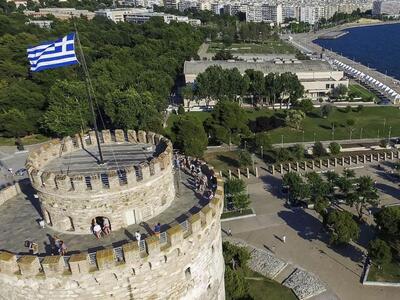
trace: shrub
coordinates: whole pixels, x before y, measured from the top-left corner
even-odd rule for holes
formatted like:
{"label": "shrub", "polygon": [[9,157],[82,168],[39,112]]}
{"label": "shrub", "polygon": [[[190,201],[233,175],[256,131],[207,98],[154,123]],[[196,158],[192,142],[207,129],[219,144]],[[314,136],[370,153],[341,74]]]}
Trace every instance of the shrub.
{"label": "shrub", "polygon": [[232,178],[227,180],[224,185],[225,193],[231,195],[240,194],[246,191],[246,186],[244,181],[240,179],[236,178]]}
{"label": "shrub", "polygon": [[238,155],[239,159],[239,165],[242,167],[246,167],[252,164],[252,158],[250,153],[246,150],[241,150]]}
{"label": "shrub", "polygon": [[347,119],[346,122],[346,124],[350,127],[354,126],[355,124],[355,120],[353,119]]}
{"label": "shrub", "polygon": [[313,154],[315,157],[319,157],[327,155],[326,154],[326,150],[321,142],[319,142],[319,141],[315,143],[313,147]]}
{"label": "shrub", "polygon": [[336,155],[340,153],[341,148],[340,144],[339,144],[335,142],[331,142],[329,146],[330,151],[332,155]]}
{"label": "shrub", "polygon": [[333,110],[333,106],[330,104],[326,104],[321,107],[321,113],[322,117],[328,117],[329,115]]}
{"label": "shrub", "polygon": [[177,113],[179,114],[177,115],[183,115],[185,113],[185,109],[184,109],[183,105],[179,105]]}
{"label": "shrub", "polygon": [[346,106],[346,107],[344,111],[347,113],[351,112],[351,106],[350,105]]}
{"label": "shrub", "polygon": [[384,241],[380,239],[377,239],[373,240],[369,243],[368,252],[373,262],[377,262],[379,264],[384,264],[389,262],[393,259],[392,258],[391,250],[388,244]]}
{"label": "shrub", "polygon": [[283,162],[291,159],[291,154],[289,150],[285,148],[280,148],[277,152],[276,157],[278,162]]}
{"label": "shrub", "polygon": [[386,148],[388,144],[388,141],[385,139],[383,139],[381,140],[379,145],[384,148]]}

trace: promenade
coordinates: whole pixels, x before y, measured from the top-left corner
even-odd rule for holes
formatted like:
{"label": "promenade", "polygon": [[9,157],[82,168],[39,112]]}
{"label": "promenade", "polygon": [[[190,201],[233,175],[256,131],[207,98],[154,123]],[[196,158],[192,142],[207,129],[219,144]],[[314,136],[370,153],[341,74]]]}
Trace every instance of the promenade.
{"label": "promenade", "polygon": [[[323,51],[322,47],[314,43],[313,44],[313,40],[318,39],[318,36],[331,31],[336,31],[344,29],[349,27],[337,27],[333,28],[322,30],[315,33],[311,32],[307,33],[295,34],[291,34],[290,37],[293,39],[289,42],[296,48],[303,52],[310,53],[315,53],[319,56],[322,52],[328,58],[332,60],[337,60],[345,64],[350,66],[359,71],[364,73],[369,76],[379,81],[389,87],[396,92],[400,94],[400,81],[378,71],[346,57],[327,49]],[[289,35],[282,35],[282,38],[288,40],[289,38]]]}
{"label": "promenade", "polygon": [[[282,183],[280,174],[273,176],[262,170],[259,178],[252,177],[246,180],[253,210],[257,213],[255,217],[222,222],[222,227],[225,232],[231,230],[234,238],[243,240],[259,248],[268,250],[281,259],[315,274],[341,299],[361,299],[365,300],[386,299],[397,299],[400,292],[399,288],[389,287],[383,287],[363,286],[360,281],[363,270],[364,255],[367,251],[366,247],[368,242],[375,234],[372,226],[373,220],[372,216],[365,216],[366,222],[361,228],[360,240],[338,248],[329,246],[327,233],[323,230],[321,218],[315,211],[307,209],[291,209],[285,206],[285,197],[282,193],[281,188]],[[369,175],[376,182],[382,205],[399,204],[400,196],[396,182],[378,167],[374,163],[355,169],[357,176]],[[336,168],[336,172],[343,172],[343,166]],[[385,168],[390,168],[390,162],[382,164]],[[286,236],[286,243],[281,242],[282,236]],[[322,297],[310,299],[331,299]],[[343,206],[346,210],[351,208]]]}

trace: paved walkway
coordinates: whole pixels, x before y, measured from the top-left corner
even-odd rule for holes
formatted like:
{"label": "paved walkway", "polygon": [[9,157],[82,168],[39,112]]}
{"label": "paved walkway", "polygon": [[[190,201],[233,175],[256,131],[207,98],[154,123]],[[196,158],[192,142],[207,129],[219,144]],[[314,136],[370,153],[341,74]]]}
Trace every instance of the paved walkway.
{"label": "paved walkway", "polygon": [[0,249],[11,251],[18,253],[26,253],[28,249],[23,246],[25,240],[32,240],[38,243],[40,253],[50,253],[51,249],[50,244],[50,240],[52,236],[56,235],[65,242],[70,254],[78,250],[87,251],[94,251],[105,247],[114,246],[118,246],[130,240],[135,240],[134,235],[137,229],[143,234],[147,235],[158,221],[162,224],[162,231],[165,231],[170,226],[181,222],[187,217],[197,212],[209,202],[194,194],[191,177],[182,172],[182,181],[179,187],[178,195],[169,207],[162,214],[143,223],[129,226],[125,229],[114,231],[109,235],[98,240],[90,232],[90,224],[88,224],[88,235],[67,234],[57,233],[49,227],[42,229],[38,226],[37,220],[41,218],[37,201],[33,196],[33,190],[29,186],[24,189],[24,193],[0,206],[0,225],[2,229],[0,232]]}
{"label": "paved walkway", "polygon": [[[265,174],[259,179],[252,178],[249,182],[248,188],[251,198],[252,204],[257,216],[250,218],[226,222],[222,223],[223,230],[231,229],[234,237],[240,238],[257,247],[266,249],[274,253],[279,257],[291,263],[299,266],[317,275],[342,299],[397,299],[400,294],[400,290],[395,288],[361,286],[360,279],[363,269],[363,252],[366,252],[365,247],[368,241],[374,234],[372,227],[368,225],[363,226],[360,241],[340,248],[332,248],[327,245],[327,236],[322,229],[321,221],[315,211],[299,209],[292,210],[284,206],[285,200],[280,192],[281,186],[281,178]],[[382,204],[400,203],[400,194],[396,182],[384,172],[372,165],[356,170],[357,175],[371,175],[377,182],[377,186],[381,194]],[[281,237],[286,235],[286,243],[281,242]],[[372,217],[368,217],[368,222],[372,223]]]}

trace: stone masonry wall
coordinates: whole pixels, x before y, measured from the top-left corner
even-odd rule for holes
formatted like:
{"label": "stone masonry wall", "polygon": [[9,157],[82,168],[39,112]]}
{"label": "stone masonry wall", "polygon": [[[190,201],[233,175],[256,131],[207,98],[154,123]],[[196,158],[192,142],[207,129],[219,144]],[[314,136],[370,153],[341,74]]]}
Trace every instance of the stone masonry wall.
{"label": "stone masonry wall", "polygon": [[135,216],[135,223],[143,222],[159,214],[163,211],[171,204],[175,197],[174,180],[171,165],[156,176],[153,176],[139,185],[123,190],[110,191],[106,193],[97,194],[87,193],[76,194],[72,193],[59,194],[55,192],[51,193],[47,190],[38,190],[38,194],[44,216],[49,216],[48,222],[55,228],[60,231],[70,230],[71,226],[75,233],[89,234],[92,219],[99,216],[105,217],[109,218],[113,231],[128,226],[127,219],[127,213]]}
{"label": "stone masonry wall", "polygon": [[148,237],[144,242],[146,246],[142,250],[135,241],[122,245],[123,259],[116,259],[114,249],[106,249],[97,251],[95,265],[90,264],[87,253],[75,254],[68,258],[66,264],[63,257],[57,256],[49,256],[39,260],[37,256],[25,256],[17,257],[11,253],[0,251],[0,299],[15,300],[36,298],[35,299],[152,299],[225,300],[224,279],[224,265],[222,250],[220,220],[223,204],[223,194],[222,179],[217,177],[218,186],[215,198],[198,213],[193,215],[187,220],[188,225],[185,230],[179,224],[166,231],[166,241],[162,241],[156,236]]}
{"label": "stone masonry wall", "polygon": [[[53,159],[95,144],[94,132],[89,132],[88,139],[83,139],[79,136],[65,138],[61,141],[55,140],[43,145],[29,154],[26,165],[32,185],[37,191],[45,221],[55,229],[62,232],[66,231],[83,234],[89,233],[92,219],[96,217],[106,217],[110,220],[113,231],[135,223],[143,222],[159,214],[169,206],[175,197],[171,159],[172,161],[172,145],[169,140],[160,135],[149,132],[128,130],[126,133],[116,129],[113,136],[109,130],[103,130],[102,139],[104,144],[119,143],[146,143],[154,145],[156,149],[151,159],[136,166],[130,166],[120,170],[125,174],[123,181],[116,170],[106,171],[108,185],[105,185],[99,174],[79,175],[71,176],[44,171],[43,167]],[[87,176],[90,181],[90,187],[87,183]]]}

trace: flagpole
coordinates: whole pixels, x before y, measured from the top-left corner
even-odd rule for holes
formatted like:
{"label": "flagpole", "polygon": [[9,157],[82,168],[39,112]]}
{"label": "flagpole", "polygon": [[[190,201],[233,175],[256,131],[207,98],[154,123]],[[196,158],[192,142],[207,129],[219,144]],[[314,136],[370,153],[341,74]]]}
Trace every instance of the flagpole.
{"label": "flagpole", "polygon": [[85,76],[86,86],[89,102],[90,108],[92,113],[92,117],[97,144],[100,158],[98,161],[99,164],[105,164],[104,160],[100,142],[97,124],[93,101],[92,93],[90,87],[89,74],[85,58],[82,47],[80,41],[78,31],[76,25],[74,23],[76,35],[79,51],[80,52],[82,69],[83,69]]}

